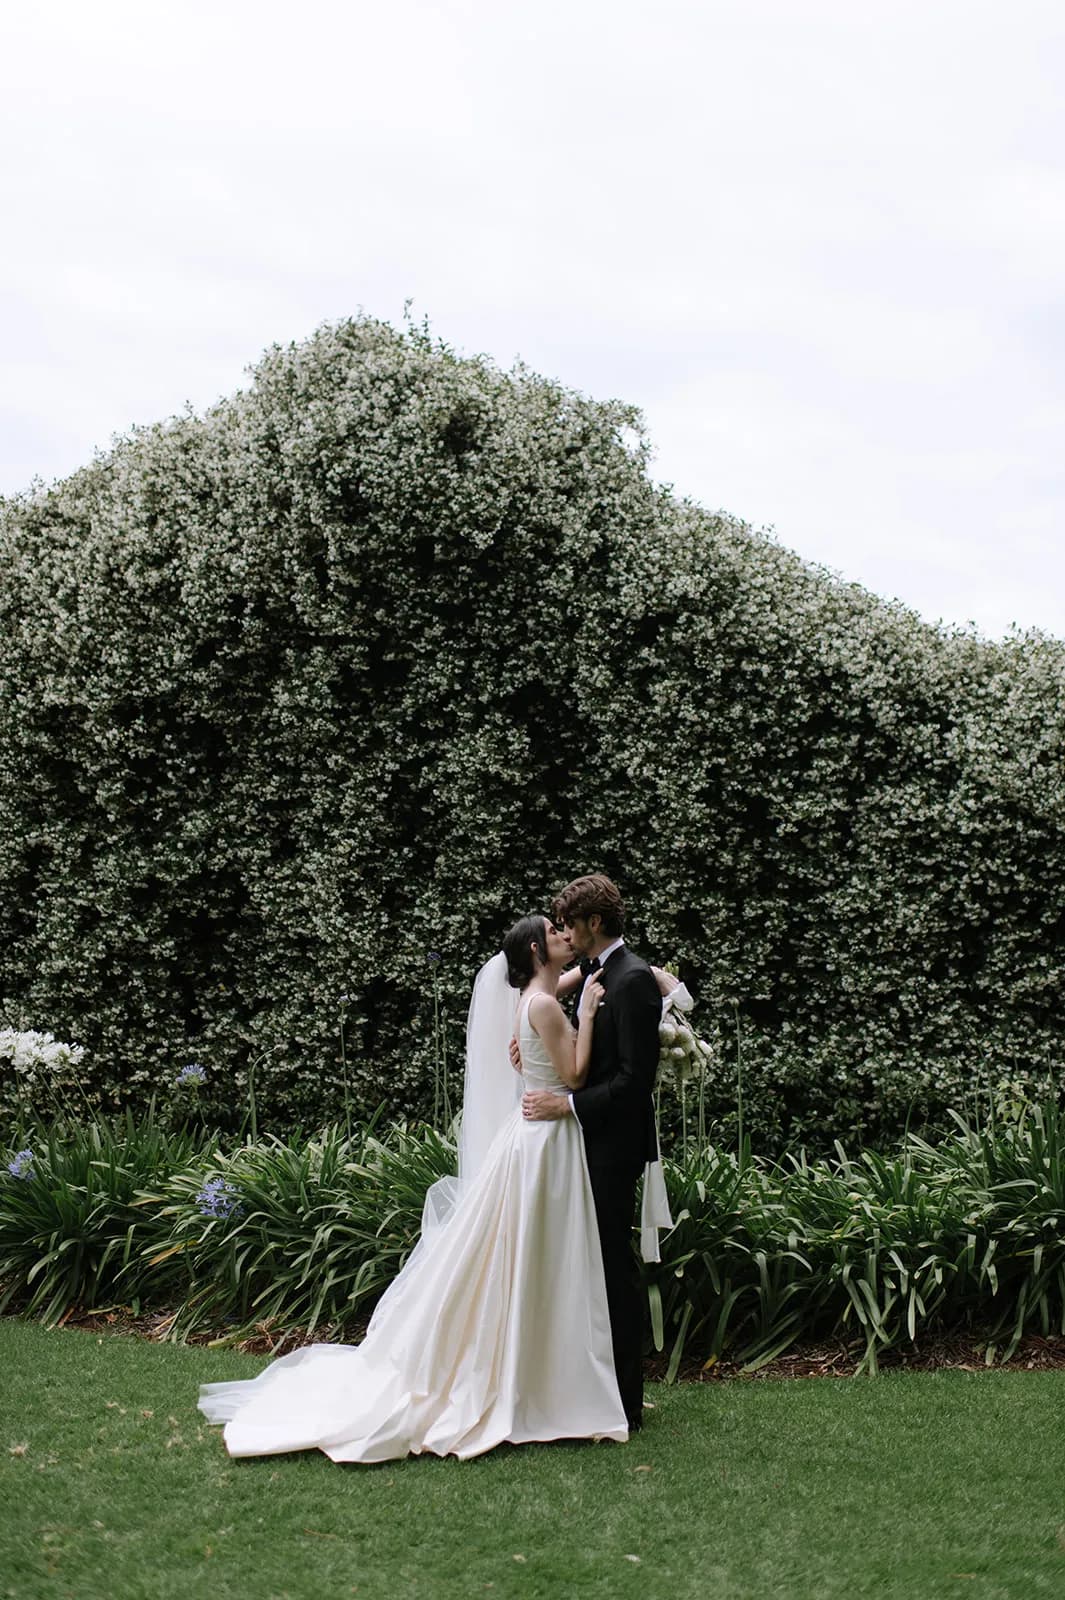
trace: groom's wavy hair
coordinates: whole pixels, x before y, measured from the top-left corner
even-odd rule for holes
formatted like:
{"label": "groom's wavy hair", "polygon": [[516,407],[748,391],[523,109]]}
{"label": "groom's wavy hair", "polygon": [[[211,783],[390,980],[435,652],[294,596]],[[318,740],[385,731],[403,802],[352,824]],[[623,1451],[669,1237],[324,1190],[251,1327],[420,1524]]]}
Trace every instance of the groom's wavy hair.
{"label": "groom's wavy hair", "polygon": [[577,878],[560,891],[552,903],[552,913],[556,923],[560,926],[577,918],[587,919],[590,915],[597,914],[601,917],[601,929],[604,936],[614,938],[622,936],[625,928],[625,909],[619,890],[610,878],[603,874],[591,874]]}
{"label": "groom's wavy hair", "polygon": [[504,936],[502,950],[507,963],[507,980],[510,986],[520,990],[525,988],[534,975],[533,946],[541,963],[546,963],[548,956],[546,932],[547,916],[543,913],[533,913],[520,919]]}

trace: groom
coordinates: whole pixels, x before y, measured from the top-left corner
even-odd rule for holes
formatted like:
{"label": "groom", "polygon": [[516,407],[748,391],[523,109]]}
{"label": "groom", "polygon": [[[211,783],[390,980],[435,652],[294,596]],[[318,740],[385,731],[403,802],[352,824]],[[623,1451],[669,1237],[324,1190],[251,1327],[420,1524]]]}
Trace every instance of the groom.
{"label": "groom", "polygon": [[642,1299],[632,1240],[636,1187],[646,1161],[658,1158],[652,1093],[659,1055],[660,992],[650,966],[626,948],[623,937],[625,913],[618,889],[606,875],[594,874],[571,881],[555,899],[551,912],[581,961],[582,983],[576,994],[578,1009],[585,978],[596,973],[606,993],[596,1016],[590,1065],[584,1087],[567,1096],[541,1091],[524,1094],[523,1115],[530,1120],[548,1120],[575,1114],[582,1129],[602,1251],[617,1380],[630,1431],[641,1428],[643,1396],[642,1359],[643,1331]]}

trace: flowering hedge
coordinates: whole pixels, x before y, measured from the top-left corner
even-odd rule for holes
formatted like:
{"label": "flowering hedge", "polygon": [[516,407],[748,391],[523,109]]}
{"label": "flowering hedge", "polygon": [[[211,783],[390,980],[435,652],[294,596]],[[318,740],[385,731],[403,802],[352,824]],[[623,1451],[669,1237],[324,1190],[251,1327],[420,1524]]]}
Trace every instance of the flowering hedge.
{"label": "flowering hedge", "polygon": [[733,1116],[738,1018],[748,1120],[767,1146],[840,1134],[885,1137],[905,1121],[933,1121],[985,1079],[1041,1080],[1059,1068],[1065,870],[1062,773],[1065,646],[1034,634],[998,645],[946,634],[798,559],[738,522],[679,501],[651,483],[637,414],[576,395],[531,373],[458,358],[424,332],[355,319],[263,357],[247,389],[206,413],[139,430],[69,479],[0,505],[0,990],[8,1026],[46,1028],[87,1046],[85,1069],[101,1098],[144,1100],[163,1068],[204,1062],[216,1118],[240,1121],[253,1060],[263,1114],[308,1121],[339,1112],[343,1094],[338,1029],[343,994],[350,1088],[356,1107],[424,1112],[433,1097],[437,981],[442,1040],[456,1063],[471,973],[508,921],[577,870],[606,869],[625,887],[638,946],[679,966],[700,1002],[696,1025],[723,1040],[709,1109]]}

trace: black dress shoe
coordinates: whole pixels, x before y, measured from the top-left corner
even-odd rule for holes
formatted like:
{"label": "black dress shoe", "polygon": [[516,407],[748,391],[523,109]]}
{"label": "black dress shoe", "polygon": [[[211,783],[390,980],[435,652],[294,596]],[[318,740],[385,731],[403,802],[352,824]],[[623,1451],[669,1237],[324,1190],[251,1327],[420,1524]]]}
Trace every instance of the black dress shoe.
{"label": "black dress shoe", "polygon": [[641,1431],[642,1427],[642,1417],[627,1417],[628,1432],[631,1434]]}

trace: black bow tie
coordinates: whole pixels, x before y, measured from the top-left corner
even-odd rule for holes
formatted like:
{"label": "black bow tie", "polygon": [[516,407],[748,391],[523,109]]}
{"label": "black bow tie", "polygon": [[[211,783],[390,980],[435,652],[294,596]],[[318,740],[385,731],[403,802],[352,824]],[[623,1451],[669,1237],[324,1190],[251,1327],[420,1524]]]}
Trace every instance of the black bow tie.
{"label": "black bow tie", "polygon": [[585,959],[580,961],[580,970],[582,977],[586,978],[591,975],[599,971],[601,967],[601,963],[598,957],[591,959]]}

